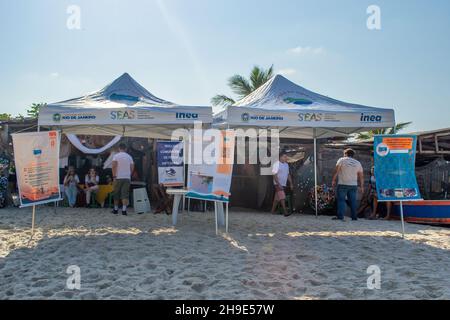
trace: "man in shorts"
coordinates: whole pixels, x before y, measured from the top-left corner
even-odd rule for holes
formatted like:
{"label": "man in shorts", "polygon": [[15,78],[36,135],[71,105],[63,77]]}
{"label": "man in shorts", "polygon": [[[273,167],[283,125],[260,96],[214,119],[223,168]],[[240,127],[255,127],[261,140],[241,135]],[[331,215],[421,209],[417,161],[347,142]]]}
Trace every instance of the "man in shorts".
{"label": "man in shorts", "polygon": [[275,189],[275,194],[272,209],[272,213],[275,213],[278,203],[281,203],[282,209],[283,207],[284,216],[288,216],[292,214],[287,212],[285,200],[286,198],[285,191],[288,180],[290,185],[291,190],[293,190],[293,184],[291,176],[289,172],[289,166],[287,162],[287,153],[281,153],[278,161],[274,163],[272,170],[273,178]]}
{"label": "man in shorts", "polygon": [[132,158],[126,151],[127,148],[125,144],[121,143],[119,146],[119,152],[114,155],[112,162],[113,184],[114,209],[113,212],[114,214],[118,214],[119,206],[119,202],[122,201],[122,215],[127,215],[127,207],[129,203],[129,194],[131,179],[132,172],[134,171],[134,162]]}

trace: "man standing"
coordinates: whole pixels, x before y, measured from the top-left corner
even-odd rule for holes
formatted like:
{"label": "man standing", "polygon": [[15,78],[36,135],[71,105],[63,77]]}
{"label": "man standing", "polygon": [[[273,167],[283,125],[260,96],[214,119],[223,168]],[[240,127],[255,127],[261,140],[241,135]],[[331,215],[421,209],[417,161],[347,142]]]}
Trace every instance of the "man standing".
{"label": "man standing", "polygon": [[288,217],[292,213],[288,213],[286,208],[285,199],[286,199],[285,190],[288,180],[290,185],[291,190],[293,190],[293,186],[292,179],[289,173],[289,166],[287,162],[287,153],[281,153],[278,161],[274,163],[272,170],[273,178],[275,189],[275,194],[272,209],[272,213],[275,213],[278,203],[280,202],[284,212],[284,216]]}
{"label": "man standing", "polygon": [[344,152],[344,157],[340,158],[337,162],[336,168],[333,177],[332,183],[333,189],[336,185],[336,181],[338,178],[337,189],[337,217],[332,219],[344,221],[344,217],[346,208],[346,198],[348,199],[351,209],[351,214],[353,222],[357,220],[357,201],[356,201],[358,186],[358,179],[360,184],[359,188],[361,193],[364,193],[364,184],[363,169],[361,163],[354,159],[355,152],[351,149],[346,149]]}
{"label": "man standing", "polygon": [[122,200],[122,215],[127,215],[127,207],[129,203],[129,192],[131,180],[131,175],[134,169],[134,162],[132,158],[126,151],[126,145],[122,143],[119,146],[119,152],[114,155],[112,162],[113,185],[114,207],[113,213],[118,215],[119,201]]}

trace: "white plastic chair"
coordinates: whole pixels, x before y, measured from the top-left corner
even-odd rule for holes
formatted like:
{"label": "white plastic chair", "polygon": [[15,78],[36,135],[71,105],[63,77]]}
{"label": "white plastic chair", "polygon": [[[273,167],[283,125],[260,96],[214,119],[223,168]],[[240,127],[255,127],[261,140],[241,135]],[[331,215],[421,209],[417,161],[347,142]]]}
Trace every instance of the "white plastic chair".
{"label": "white plastic chair", "polygon": [[147,188],[138,188],[133,190],[133,205],[135,213],[149,213],[151,212],[151,208],[150,203],[146,189]]}

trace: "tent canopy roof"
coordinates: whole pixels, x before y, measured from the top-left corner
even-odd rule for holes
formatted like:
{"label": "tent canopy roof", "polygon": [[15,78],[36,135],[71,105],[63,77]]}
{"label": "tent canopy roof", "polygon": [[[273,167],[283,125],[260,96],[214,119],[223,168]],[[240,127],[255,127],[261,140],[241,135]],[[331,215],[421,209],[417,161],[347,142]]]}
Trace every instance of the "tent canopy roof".
{"label": "tent canopy roof", "polygon": [[255,91],[241,100],[217,113],[214,117],[215,126],[245,127],[252,126],[257,127],[280,128],[281,136],[289,137],[310,138],[314,136],[321,137],[342,136],[357,132],[386,127],[391,127],[395,125],[394,111],[392,109],[378,108],[344,102],[310,91],[294,83],[280,75],[276,75]]}
{"label": "tent canopy roof", "polygon": [[51,104],[49,105],[62,105],[85,108],[110,108],[133,107],[144,107],[148,106],[163,107],[172,107],[177,105],[173,103],[159,98],[152,94],[131,77],[128,73],[125,73],[103,88],[99,90],[81,97],[71,99]]}
{"label": "tent canopy roof", "polygon": [[179,128],[188,128],[193,126],[195,122],[212,123],[212,107],[179,105],[159,98],[152,94],[131,77],[128,73],[124,74],[102,89],[81,97],[49,104],[40,110],[38,124],[42,126],[59,128],[66,133],[108,135],[126,135],[138,137],[161,138],[170,138],[172,131]]}

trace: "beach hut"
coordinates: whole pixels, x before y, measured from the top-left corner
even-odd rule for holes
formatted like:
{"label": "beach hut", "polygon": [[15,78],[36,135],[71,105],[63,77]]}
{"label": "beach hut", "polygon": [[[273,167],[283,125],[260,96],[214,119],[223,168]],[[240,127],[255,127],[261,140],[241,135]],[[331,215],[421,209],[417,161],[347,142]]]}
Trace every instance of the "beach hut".
{"label": "beach hut", "polygon": [[124,74],[100,90],[81,97],[49,104],[41,108],[37,126],[57,129],[67,134],[104,135],[139,137],[162,139],[170,138],[173,130],[181,128],[191,128],[196,121],[200,121],[204,124],[212,123],[212,107],[179,105],[159,98],[153,95],[131,77],[128,73]]}
{"label": "beach hut", "polygon": [[270,129],[278,129],[280,138],[314,139],[314,157],[316,213],[317,216],[317,139],[344,136],[359,132],[395,126],[394,110],[390,109],[372,107],[344,102],[310,91],[294,83],[280,75],[276,75],[262,86],[246,97],[232,105],[226,107],[214,115],[214,127],[240,128],[244,129],[252,127]]}

